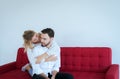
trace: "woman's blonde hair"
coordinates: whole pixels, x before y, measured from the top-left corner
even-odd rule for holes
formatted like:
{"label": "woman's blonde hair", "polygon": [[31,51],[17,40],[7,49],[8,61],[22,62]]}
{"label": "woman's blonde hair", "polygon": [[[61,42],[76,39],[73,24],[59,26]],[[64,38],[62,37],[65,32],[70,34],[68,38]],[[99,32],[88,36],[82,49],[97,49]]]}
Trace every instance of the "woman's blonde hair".
{"label": "woman's blonde hair", "polygon": [[23,37],[24,41],[25,53],[27,51],[27,47],[28,48],[32,49],[33,48],[32,41],[31,43],[32,38],[36,32],[35,32],[32,30],[28,30],[24,31]]}

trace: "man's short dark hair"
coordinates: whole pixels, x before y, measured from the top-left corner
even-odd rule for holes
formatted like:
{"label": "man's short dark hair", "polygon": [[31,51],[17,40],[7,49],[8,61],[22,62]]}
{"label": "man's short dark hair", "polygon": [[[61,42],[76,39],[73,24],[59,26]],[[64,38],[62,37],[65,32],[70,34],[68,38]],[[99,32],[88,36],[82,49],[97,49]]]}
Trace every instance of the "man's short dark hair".
{"label": "man's short dark hair", "polygon": [[48,34],[49,37],[54,37],[54,30],[50,28],[45,28],[47,29],[43,29],[41,32],[44,34]]}

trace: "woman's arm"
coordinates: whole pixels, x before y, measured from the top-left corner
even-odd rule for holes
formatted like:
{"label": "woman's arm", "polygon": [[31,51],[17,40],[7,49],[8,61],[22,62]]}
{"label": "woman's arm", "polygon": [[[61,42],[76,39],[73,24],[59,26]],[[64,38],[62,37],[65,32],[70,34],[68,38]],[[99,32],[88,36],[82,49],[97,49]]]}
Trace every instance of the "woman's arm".
{"label": "woman's arm", "polygon": [[44,62],[55,61],[57,60],[57,56],[53,55],[50,56],[44,60],[46,61]]}
{"label": "woman's arm", "polygon": [[48,57],[48,54],[46,53],[44,53],[36,57],[36,64],[38,64],[44,59]]}
{"label": "woman's arm", "polygon": [[56,61],[57,60],[57,56],[54,55],[48,56],[48,54],[46,53],[43,54],[36,57],[36,64],[37,64],[41,62],[43,60],[46,62],[52,61]]}

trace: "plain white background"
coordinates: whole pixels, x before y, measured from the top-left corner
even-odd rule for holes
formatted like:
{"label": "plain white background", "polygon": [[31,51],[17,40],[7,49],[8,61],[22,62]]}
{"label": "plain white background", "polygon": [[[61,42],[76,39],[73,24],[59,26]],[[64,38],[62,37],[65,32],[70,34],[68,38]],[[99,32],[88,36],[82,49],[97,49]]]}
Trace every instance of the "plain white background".
{"label": "plain white background", "polygon": [[56,33],[55,38],[59,45],[60,46],[77,47],[75,46],[82,47],[111,47],[112,49],[112,62],[118,64],[120,64],[120,54],[119,56],[120,50],[120,4],[120,0],[0,0],[0,65],[2,65],[6,63],[11,62],[16,60],[17,50],[17,49],[23,45],[23,40],[22,35],[24,31],[30,29],[40,32],[41,29],[46,28],[48,27],[53,28]]}

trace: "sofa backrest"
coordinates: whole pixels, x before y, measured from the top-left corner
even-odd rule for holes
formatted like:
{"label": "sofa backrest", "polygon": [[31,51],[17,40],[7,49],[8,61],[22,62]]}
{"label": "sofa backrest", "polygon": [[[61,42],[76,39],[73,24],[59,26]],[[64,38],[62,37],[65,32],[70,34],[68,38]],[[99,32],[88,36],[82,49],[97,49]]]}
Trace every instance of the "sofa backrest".
{"label": "sofa backrest", "polygon": [[[89,71],[100,72],[104,72],[108,69],[111,64],[112,60],[111,53],[112,55],[111,48],[107,47],[61,47],[61,66],[60,71]],[[17,54],[16,63],[16,67],[22,69],[20,68],[29,62],[27,57],[27,53],[24,52],[24,48],[22,47],[23,48],[19,48]]]}
{"label": "sofa backrest", "polygon": [[24,53],[24,48],[22,47],[18,49],[16,61],[16,67],[20,69],[22,69],[20,68],[29,62],[27,57],[27,53],[25,51]]}
{"label": "sofa backrest", "polygon": [[104,72],[108,69],[111,64],[112,60],[111,53],[112,55],[111,50],[111,48],[107,47],[61,47],[61,66],[60,70],[63,71],[85,71],[89,72],[87,71],[100,72]]}

